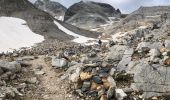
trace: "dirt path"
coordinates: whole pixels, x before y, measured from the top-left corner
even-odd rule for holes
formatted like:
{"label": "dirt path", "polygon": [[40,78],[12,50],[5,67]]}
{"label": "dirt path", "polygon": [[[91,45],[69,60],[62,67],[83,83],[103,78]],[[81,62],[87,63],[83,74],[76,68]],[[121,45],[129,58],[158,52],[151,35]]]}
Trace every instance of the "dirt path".
{"label": "dirt path", "polygon": [[63,72],[59,73],[56,73],[52,67],[47,65],[44,60],[45,57],[43,56],[39,57],[38,59],[31,61],[32,65],[32,68],[35,69],[36,69],[37,65],[42,65],[43,67],[42,71],[46,72],[45,73],[44,75],[37,75],[38,79],[39,79],[40,83],[38,87],[38,88],[35,93],[38,93],[41,97],[39,98],[46,100],[77,100],[75,99],[77,98],[72,95],[67,93],[67,92],[69,89],[69,84],[66,82],[61,81],[58,77]]}

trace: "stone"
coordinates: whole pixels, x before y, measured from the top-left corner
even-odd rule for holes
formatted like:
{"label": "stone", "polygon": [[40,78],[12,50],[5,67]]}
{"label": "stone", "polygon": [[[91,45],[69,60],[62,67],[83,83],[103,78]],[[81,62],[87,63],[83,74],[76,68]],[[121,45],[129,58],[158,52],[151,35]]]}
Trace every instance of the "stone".
{"label": "stone", "polygon": [[110,87],[116,88],[114,87],[116,87],[116,83],[114,79],[112,78],[114,77],[109,76],[107,79],[110,85]]}
{"label": "stone", "polygon": [[84,81],[82,87],[83,90],[86,90],[90,89],[91,85],[91,82],[89,81]]}
{"label": "stone", "polygon": [[135,91],[131,88],[123,88],[122,90],[126,93],[131,93]]}
{"label": "stone", "polygon": [[13,75],[12,72],[7,72],[3,74],[0,76],[1,81],[2,80],[9,80],[9,77]]}
{"label": "stone", "polygon": [[104,77],[108,77],[109,74],[107,72],[103,72],[99,74],[99,77],[103,78]]}
{"label": "stone", "polygon": [[1,60],[0,63],[0,68],[2,68],[4,70],[13,72],[13,73],[21,71],[21,65],[17,62],[16,61],[10,62],[5,61]]}
{"label": "stone", "polygon": [[165,40],[165,46],[166,48],[170,48],[170,40]]}
{"label": "stone", "polygon": [[112,98],[115,93],[115,88],[114,87],[110,87],[107,92],[107,97],[108,99]]}
{"label": "stone", "polygon": [[27,82],[31,84],[37,84],[38,82],[37,78],[35,77],[33,77],[27,80]]}
{"label": "stone", "polygon": [[159,50],[157,49],[151,49],[149,52],[150,57],[150,61],[153,61],[155,58],[160,56],[161,54]]}
{"label": "stone", "polygon": [[165,65],[166,65],[170,66],[170,58],[169,58],[165,60]]}
{"label": "stone", "polygon": [[80,61],[83,63],[88,63],[89,60],[88,57],[82,57]]}
{"label": "stone", "polygon": [[4,72],[1,67],[0,69],[0,74],[1,76]]}
{"label": "stone", "polygon": [[98,91],[98,96],[100,97],[105,94],[105,90],[102,86]]}
{"label": "stone", "polygon": [[132,48],[127,48],[129,49],[125,50],[124,55],[133,55],[134,51],[134,49]]}
{"label": "stone", "polygon": [[97,90],[97,86],[98,87],[101,85],[94,82],[92,82],[90,90]]}
{"label": "stone", "polygon": [[42,70],[43,69],[43,65],[37,65],[36,70]]}
{"label": "stone", "polygon": [[100,100],[108,100],[106,96],[107,95],[102,95],[100,98]]}
{"label": "stone", "polygon": [[122,59],[117,66],[117,70],[121,71],[126,70],[126,69],[128,65],[131,61],[132,57],[129,55],[124,55]]}
{"label": "stone", "polygon": [[115,68],[111,68],[110,73],[109,71],[110,76],[113,76],[116,70]]}
{"label": "stone", "polygon": [[43,71],[35,71],[35,74],[38,75],[44,75],[46,73]]}
{"label": "stone", "polygon": [[117,100],[123,100],[126,96],[127,98],[127,94],[125,93],[124,92],[122,89],[115,89],[115,96]]}
{"label": "stone", "polygon": [[69,79],[72,81],[70,82],[78,82],[79,78],[80,78],[78,73],[75,73],[71,74],[71,75]]}
{"label": "stone", "polygon": [[135,91],[143,91],[143,98],[149,98],[155,96],[161,96],[169,91],[170,91],[170,67],[165,67],[161,65],[157,64],[156,65],[155,67],[154,67],[149,64],[148,63],[146,59],[142,59],[137,65],[135,65],[132,72],[134,73],[134,83],[131,84],[131,88]]}
{"label": "stone", "polygon": [[54,57],[52,59],[52,66],[58,68],[62,68],[67,66],[67,60],[63,58],[62,59],[58,59]]}
{"label": "stone", "polygon": [[94,52],[89,53],[88,56],[89,57],[96,57],[97,53],[93,51]]}
{"label": "stone", "polygon": [[109,52],[107,57],[106,58],[106,59],[110,59],[114,61],[118,61],[121,60],[125,51],[128,47],[127,46],[119,45],[116,45],[112,46],[110,49],[109,47],[110,52]]}
{"label": "stone", "polygon": [[162,54],[163,56],[167,56],[167,52],[163,52]]}
{"label": "stone", "polygon": [[93,76],[92,79],[95,83],[100,84],[102,83],[102,79],[98,76]]}
{"label": "stone", "polygon": [[81,72],[80,75],[80,79],[82,80],[86,80],[91,78],[92,76],[92,74],[88,72]]}
{"label": "stone", "polygon": [[162,47],[162,43],[160,42],[153,42],[155,43],[147,42],[143,42],[139,43],[136,49],[139,51],[140,50],[141,51],[143,47],[147,47],[151,49],[158,49]]}

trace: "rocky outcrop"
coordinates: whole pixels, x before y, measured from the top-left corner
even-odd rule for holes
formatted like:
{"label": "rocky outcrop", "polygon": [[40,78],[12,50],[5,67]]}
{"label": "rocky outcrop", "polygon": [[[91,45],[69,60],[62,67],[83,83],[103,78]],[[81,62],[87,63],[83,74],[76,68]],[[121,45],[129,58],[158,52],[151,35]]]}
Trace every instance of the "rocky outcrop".
{"label": "rocky outcrop", "polygon": [[121,13],[119,9],[117,10],[110,5],[108,4],[94,2],[88,1],[83,1],[79,2],[73,5],[69,8],[68,9],[65,14],[64,21],[73,25],[78,26],[82,28],[89,29],[87,28],[92,28],[90,29],[97,27],[97,26],[102,24],[106,24],[109,19],[108,17],[120,17]]}
{"label": "rocky outcrop", "polygon": [[60,3],[48,0],[37,0],[34,4],[36,7],[50,14],[59,20],[64,20],[64,16],[67,9],[67,8],[60,4]]}

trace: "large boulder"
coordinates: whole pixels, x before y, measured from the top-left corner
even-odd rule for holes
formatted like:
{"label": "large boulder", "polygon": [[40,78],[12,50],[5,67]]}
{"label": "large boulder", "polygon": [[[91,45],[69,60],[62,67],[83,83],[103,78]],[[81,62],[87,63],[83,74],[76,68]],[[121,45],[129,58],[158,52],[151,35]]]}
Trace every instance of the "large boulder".
{"label": "large boulder", "polygon": [[0,62],[0,68],[1,68],[5,71],[10,71],[14,73],[17,72],[21,71],[21,67],[20,63],[16,62],[17,61],[10,62],[2,60]]}
{"label": "large boulder", "polygon": [[170,89],[170,67],[164,67],[163,65],[155,64],[151,65],[147,63],[149,62],[145,59],[146,60],[142,60],[139,62],[137,62],[133,64],[130,64],[134,66],[130,68],[129,67],[129,71],[132,73],[134,73],[134,82],[135,83],[131,84],[131,88],[137,91],[143,91],[143,98],[148,98],[154,96],[161,96],[165,94],[169,93]]}

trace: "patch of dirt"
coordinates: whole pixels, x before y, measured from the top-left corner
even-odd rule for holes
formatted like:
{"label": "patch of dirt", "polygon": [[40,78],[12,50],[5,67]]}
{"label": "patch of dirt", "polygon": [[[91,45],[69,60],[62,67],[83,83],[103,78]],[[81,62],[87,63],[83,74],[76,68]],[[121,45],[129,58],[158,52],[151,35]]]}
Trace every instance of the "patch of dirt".
{"label": "patch of dirt", "polygon": [[42,56],[37,59],[31,61],[32,65],[32,70],[37,69],[35,68],[39,65],[42,65],[43,67],[42,71],[46,72],[45,73],[44,75],[37,75],[39,82],[40,82],[35,91],[24,98],[24,100],[77,100],[77,97],[73,95],[68,93],[70,89],[69,89],[70,87],[67,81],[64,81],[60,80],[59,76],[64,72],[61,71],[57,73],[56,73],[55,69],[52,68],[49,64],[45,62],[45,56]]}

